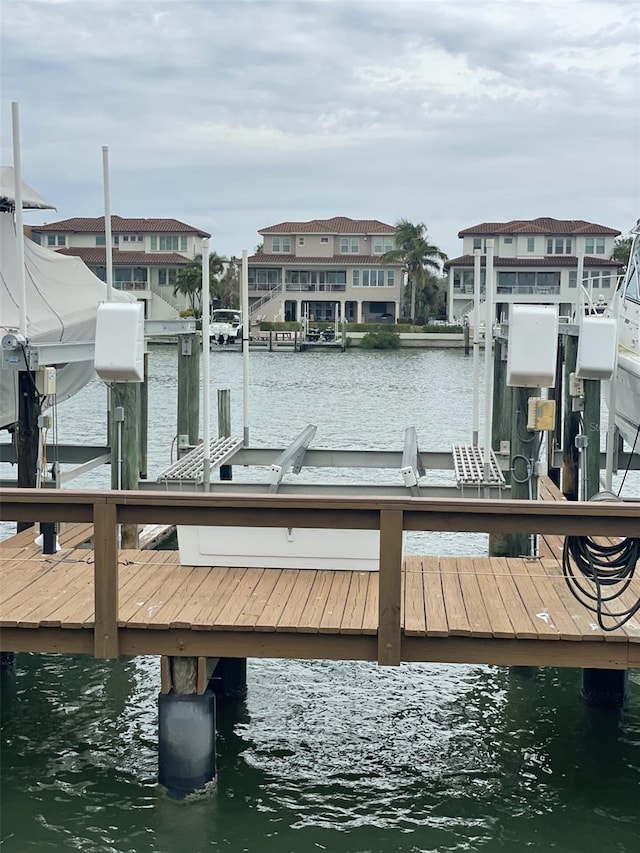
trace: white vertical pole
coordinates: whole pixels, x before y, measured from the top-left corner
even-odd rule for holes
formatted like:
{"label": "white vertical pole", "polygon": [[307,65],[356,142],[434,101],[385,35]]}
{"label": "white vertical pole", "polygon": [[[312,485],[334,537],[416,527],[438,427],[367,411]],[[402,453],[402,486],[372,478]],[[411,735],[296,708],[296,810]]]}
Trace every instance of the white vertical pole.
{"label": "white vertical pole", "polygon": [[26,340],[27,337],[26,275],[25,266],[24,241],[23,211],[22,182],[20,139],[19,106],[18,102],[12,102],[12,125],[13,147],[14,179],[15,213],[17,267],[21,296],[19,308],[19,314],[20,332]]}
{"label": "white vertical pole", "polygon": [[494,274],[493,260],[494,250],[494,239],[486,239],[486,264],[485,303],[486,311],[485,334],[485,412],[484,435],[484,473],[485,481],[489,482],[490,468],[490,458],[492,427],[493,379],[493,326],[494,304],[493,294],[494,286],[493,278]]}
{"label": "white vertical pole", "polygon": [[617,364],[617,353],[616,355],[616,367],[609,383],[607,399],[608,417],[608,422],[606,440],[605,490],[612,491],[612,479],[614,463],[614,453],[617,433],[615,420],[616,410],[616,386]]}
{"label": "white vertical pole", "polygon": [[583,282],[584,270],[584,250],[581,246],[577,254],[577,267],[576,271],[577,297],[576,311],[577,315],[576,323],[581,327],[584,314],[584,286]]}
{"label": "white vertical pole", "polygon": [[474,325],[473,350],[473,388],[472,411],[472,445],[477,447],[479,443],[479,375],[480,363],[479,352],[480,332],[479,328],[480,322],[480,300],[481,278],[481,250],[477,248],[474,252]]}
{"label": "white vertical pole", "polygon": [[250,328],[248,282],[248,254],[245,248],[242,254],[241,281],[241,300],[242,334],[243,368],[243,446],[249,447],[249,398],[248,394],[249,378],[249,336]]}
{"label": "white vertical pole", "polygon": [[202,243],[202,339],[203,343],[202,356],[203,400],[203,437],[204,457],[203,478],[204,490],[209,492],[211,483],[210,460],[210,438],[211,432],[210,413],[210,290],[209,245],[209,238],[203,238]]}
{"label": "white vertical pole", "polygon": [[110,202],[109,154],[108,146],[102,146],[103,176],[104,202],[105,226],[105,245],[106,267],[107,291],[107,301],[111,301],[113,297],[113,269],[111,215]]}

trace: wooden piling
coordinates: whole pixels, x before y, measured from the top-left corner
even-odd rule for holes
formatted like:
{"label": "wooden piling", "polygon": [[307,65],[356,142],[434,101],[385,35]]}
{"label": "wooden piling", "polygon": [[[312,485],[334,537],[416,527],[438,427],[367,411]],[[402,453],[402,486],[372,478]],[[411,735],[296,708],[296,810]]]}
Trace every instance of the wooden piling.
{"label": "wooden piling", "polygon": [[[229,389],[219,389],[217,393],[218,413],[218,437],[231,437],[231,398]],[[222,465],[220,468],[220,481],[232,481],[232,465]]]}
{"label": "wooden piling", "polygon": [[[140,467],[139,455],[140,451],[140,384],[132,382],[126,383],[113,383],[112,388],[111,417],[110,421],[111,433],[110,437],[111,453],[111,489],[137,490],[138,486]],[[121,543],[123,548],[138,548],[138,524],[122,525]]]}
{"label": "wooden piling", "polygon": [[575,439],[579,431],[579,413],[572,410],[572,398],[570,394],[570,374],[575,373],[576,365],[578,340],[576,336],[566,335],[565,340],[564,379],[564,414],[562,448],[562,492],[568,500],[578,500],[578,451],[575,445]]}
{"label": "wooden piling", "polygon": [[200,339],[197,334],[188,334],[178,336],[178,367],[177,371],[178,387],[177,436],[187,435],[190,446],[196,444],[199,436],[199,385]]}

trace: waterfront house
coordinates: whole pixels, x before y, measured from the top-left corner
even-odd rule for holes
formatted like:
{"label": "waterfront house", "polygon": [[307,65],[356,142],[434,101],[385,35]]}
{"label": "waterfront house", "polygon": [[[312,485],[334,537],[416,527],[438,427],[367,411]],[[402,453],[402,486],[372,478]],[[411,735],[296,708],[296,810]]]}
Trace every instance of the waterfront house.
{"label": "waterfront house", "polygon": [[541,217],[533,220],[513,220],[505,222],[486,222],[461,230],[457,236],[463,240],[462,255],[449,260],[445,265],[448,276],[448,312],[450,321],[459,320],[473,310],[474,290],[474,250],[479,249],[482,253],[481,292],[484,296],[487,239],[492,238],[494,242],[495,300],[502,312],[508,311],[508,304],[518,302],[558,304],[561,316],[570,316],[579,300],[578,282],[583,282],[595,302],[608,302],[615,289],[617,277],[623,265],[610,259],[616,237],[622,232],[613,228],[580,220],[560,220],[548,217]]}
{"label": "waterfront house", "polygon": [[[111,215],[113,259],[113,284],[116,289],[133,292],[137,299],[145,302],[145,315],[148,319],[163,320],[175,318],[180,310],[188,307],[187,300],[181,294],[173,295],[177,272],[201,252],[201,240],[210,235],[206,232],[175,219],[159,218],[127,218]],[[80,257],[100,279],[106,280],[106,255],[104,217],[77,217],[32,227],[31,236],[35,242],[64,254]]]}
{"label": "waterfront house", "polygon": [[394,247],[395,228],[377,220],[358,220],[340,216],[324,220],[319,219],[303,222],[283,222],[259,230],[263,243],[259,251],[249,258],[249,292],[251,321],[255,323],[264,320],[299,320],[305,316],[312,322],[345,318],[350,322],[394,322],[399,318],[403,285],[403,264],[383,265],[381,256]]}

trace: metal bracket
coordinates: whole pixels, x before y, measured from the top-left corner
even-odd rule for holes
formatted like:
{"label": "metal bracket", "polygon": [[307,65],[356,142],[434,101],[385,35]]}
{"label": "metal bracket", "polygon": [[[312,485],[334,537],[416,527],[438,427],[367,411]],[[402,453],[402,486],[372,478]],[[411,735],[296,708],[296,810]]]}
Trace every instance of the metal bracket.
{"label": "metal bracket", "polygon": [[293,441],[276,460],[271,466],[269,477],[269,492],[276,492],[285,474],[290,468],[295,474],[299,473],[302,467],[304,457],[309,445],[315,434],[317,429],[317,425],[309,424]]}
{"label": "metal bracket", "polygon": [[407,428],[406,427],[401,472],[406,487],[411,489],[412,494],[419,496],[418,479],[426,473],[420,455],[418,444],[416,428],[413,426]]}

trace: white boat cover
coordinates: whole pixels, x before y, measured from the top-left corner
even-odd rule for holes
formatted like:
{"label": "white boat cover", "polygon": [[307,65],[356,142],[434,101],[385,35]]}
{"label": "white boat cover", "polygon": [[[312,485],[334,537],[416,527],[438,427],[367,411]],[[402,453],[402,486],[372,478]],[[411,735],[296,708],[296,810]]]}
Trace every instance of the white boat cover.
{"label": "white boat cover", "polygon": [[[106,284],[96,277],[80,259],[62,255],[38,245],[27,238],[25,244],[27,341],[32,344],[94,341],[97,307],[106,300]],[[0,338],[9,331],[19,331],[20,317],[21,284],[18,274],[15,221],[11,212],[0,212]],[[73,395],[95,376],[93,361],[57,365],[57,400],[62,401]],[[0,428],[6,428],[17,420],[17,371],[0,369]],[[113,301],[134,301],[136,297],[120,291],[113,291]]]}
{"label": "white boat cover", "polygon": [[[0,204],[11,209],[15,209],[15,176],[13,167],[6,167],[4,166],[0,168]],[[48,202],[28,184],[21,182],[22,196],[22,209],[56,209]]]}

